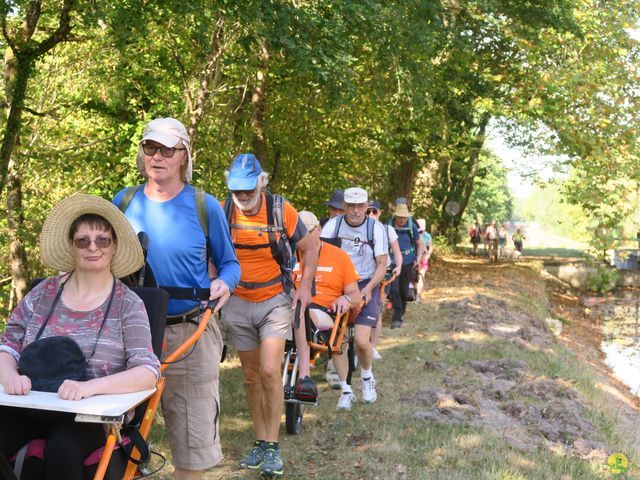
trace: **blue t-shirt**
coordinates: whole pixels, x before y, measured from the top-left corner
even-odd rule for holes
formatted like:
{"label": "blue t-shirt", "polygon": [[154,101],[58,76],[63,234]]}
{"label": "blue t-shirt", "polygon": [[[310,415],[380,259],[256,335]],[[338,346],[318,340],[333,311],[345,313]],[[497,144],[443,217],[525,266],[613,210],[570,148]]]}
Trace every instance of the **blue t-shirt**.
{"label": "blue t-shirt", "polygon": [[429,232],[424,231],[422,234],[422,237],[426,252],[426,248],[427,249],[429,241],[431,241],[432,237]]}
{"label": "blue t-shirt", "polygon": [[[416,248],[415,243],[418,239],[420,234],[416,225],[412,220],[409,220],[404,227],[399,227],[395,225],[395,221],[393,218],[390,224],[392,225],[398,235],[398,241],[400,249],[402,253],[403,261],[403,265],[415,262],[416,257]],[[408,229],[411,228],[413,235],[411,236]]]}
{"label": "blue t-shirt", "polygon": [[[164,202],[155,201],[147,197],[142,190],[136,192],[125,213],[132,224],[136,232],[145,231],[149,237],[149,243],[147,260],[152,269],[159,285],[179,287],[209,288],[210,282],[206,259],[205,237],[199,222],[195,204],[195,188],[188,183],[176,197]],[[206,198],[209,226],[209,238],[211,259],[217,270],[219,278],[233,291],[240,279],[240,268],[230,236],[229,229],[223,210],[218,201],[207,193]],[[183,313],[199,304],[196,300],[169,300],[168,313],[172,315]],[[123,189],[114,198],[113,203],[118,206],[126,189]]]}

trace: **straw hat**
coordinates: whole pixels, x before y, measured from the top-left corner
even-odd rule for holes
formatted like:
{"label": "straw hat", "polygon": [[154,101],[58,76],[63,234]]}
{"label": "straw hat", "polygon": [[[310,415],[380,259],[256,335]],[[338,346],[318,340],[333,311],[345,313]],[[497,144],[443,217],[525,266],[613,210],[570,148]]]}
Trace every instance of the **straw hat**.
{"label": "straw hat", "polygon": [[400,204],[396,206],[394,213],[396,217],[409,217],[413,215],[413,213],[409,211],[409,210],[406,204]]}
{"label": "straw hat", "polygon": [[140,269],[144,264],[144,257],[140,243],[132,226],[122,212],[110,202],[100,197],[86,194],[76,194],[57,203],[50,211],[44,223],[40,238],[40,249],[42,262],[46,266],[59,271],[69,272],[75,268],[75,262],[70,252],[69,233],[72,223],[79,217],[85,214],[96,214],[106,219],[113,227],[117,240],[117,248],[111,262],[111,270],[116,278],[124,277]]}

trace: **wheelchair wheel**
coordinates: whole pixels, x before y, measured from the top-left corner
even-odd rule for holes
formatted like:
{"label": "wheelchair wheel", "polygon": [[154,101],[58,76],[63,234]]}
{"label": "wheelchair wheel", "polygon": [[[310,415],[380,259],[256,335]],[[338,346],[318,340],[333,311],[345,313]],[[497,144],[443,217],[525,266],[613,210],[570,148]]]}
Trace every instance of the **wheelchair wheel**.
{"label": "wheelchair wheel", "polygon": [[286,432],[291,435],[296,435],[302,433],[302,423],[304,412],[304,405],[299,403],[286,403],[285,408]]}

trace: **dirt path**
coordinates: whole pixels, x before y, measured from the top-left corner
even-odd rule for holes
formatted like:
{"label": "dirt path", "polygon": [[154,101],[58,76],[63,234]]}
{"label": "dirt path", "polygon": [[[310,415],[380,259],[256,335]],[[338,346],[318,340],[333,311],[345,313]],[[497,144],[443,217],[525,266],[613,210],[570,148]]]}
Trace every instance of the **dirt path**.
{"label": "dirt path", "polygon": [[[287,479],[386,479],[499,480],[515,479],[584,480],[614,478],[605,462],[611,453],[625,453],[633,463],[640,460],[638,445],[639,403],[620,383],[611,378],[596,347],[599,343],[598,331],[573,292],[561,285],[545,283],[533,264],[505,262],[493,265],[466,256],[434,261],[425,303],[410,305],[403,328],[390,331],[387,318],[379,350],[384,358],[373,365],[380,397],[374,405],[357,404],[351,412],[335,412],[338,394],[325,384],[321,365],[313,374],[320,387],[320,407],[306,409],[302,435],[294,436],[281,435]],[[254,438],[243,397],[241,376],[237,362],[233,359],[224,366],[221,383],[222,400],[221,437],[226,459],[223,465],[208,472],[207,479],[256,479],[257,474],[237,469],[237,462]],[[544,320],[550,315],[562,319],[563,333],[558,338],[551,333]],[[640,478],[640,471],[634,466],[624,478]],[[352,384],[359,397],[360,378],[357,371]]]}

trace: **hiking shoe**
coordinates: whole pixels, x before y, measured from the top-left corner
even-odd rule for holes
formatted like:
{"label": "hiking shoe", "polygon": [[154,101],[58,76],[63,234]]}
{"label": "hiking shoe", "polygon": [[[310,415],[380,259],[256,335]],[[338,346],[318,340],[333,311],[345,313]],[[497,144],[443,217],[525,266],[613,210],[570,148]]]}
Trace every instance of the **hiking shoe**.
{"label": "hiking shoe", "polygon": [[402,321],[394,320],[391,324],[390,328],[392,329],[401,328],[402,326]]}
{"label": "hiking shoe", "polygon": [[375,360],[381,360],[382,358],[381,354],[376,350],[378,349],[373,348],[372,357]]}
{"label": "hiking shoe", "polygon": [[297,380],[295,387],[295,396],[298,400],[311,402],[315,402],[317,399],[317,387],[315,382],[308,375],[303,378]]}
{"label": "hiking shoe", "polygon": [[362,401],[365,403],[373,403],[377,400],[376,385],[375,378],[371,377],[367,379],[362,379],[361,385],[362,387]]}
{"label": "hiking shoe", "polygon": [[326,380],[329,385],[331,389],[337,390],[341,389],[340,380],[339,376],[338,375],[335,371],[328,369],[327,368],[326,376]]}
{"label": "hiking shoe", "polygon": [[270,478],[279,477],[283,475],[283,461],[282,461],[279,448],[267,448],[264,454],[264,460],[261,466],[261,471],[262,477],[266,478]]}
{"label": "hiking shoe", "polygon": [[355,395],[351,392],[343,392],[339,398],[336,407],[337,410],[351,410],[352,406],[357,402]]}
{"label": "hiking shoe", "polygon": [[252,470],[258,469],[263,463],[265,455],[266,447],[264,442],[256,441],[252,449],[247,456],[245,456],[239,463],[240,467]]}

